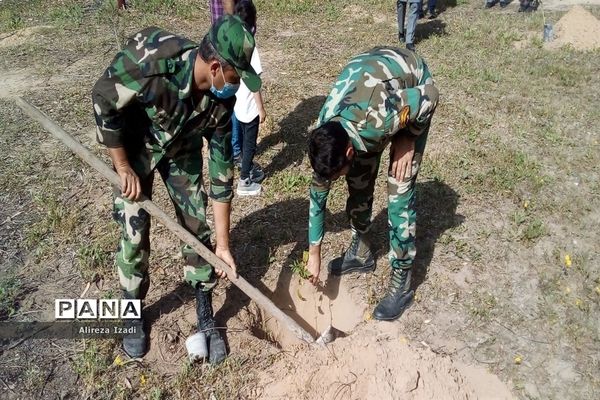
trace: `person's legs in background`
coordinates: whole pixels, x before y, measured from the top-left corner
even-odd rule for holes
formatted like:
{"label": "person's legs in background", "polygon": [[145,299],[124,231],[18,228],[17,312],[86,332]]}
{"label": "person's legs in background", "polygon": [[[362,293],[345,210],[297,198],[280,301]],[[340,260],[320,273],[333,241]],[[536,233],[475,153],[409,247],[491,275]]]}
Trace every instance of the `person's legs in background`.
{"label": "person's legs in background", "polygon": [[418,18],[418,13],[420,6],[420,2],[411,2],[409,4],[408,19],[406,29],[406,48],[412,51],[415,51],[414,41],[414,37]]}
{"label": "person's legs in background", "polygon": [[403,43],[405,42],[405,27],[404,25],[406,9],[406,0],[402,1],[403,0],[397,0],[397,7],[398,29],[398,37],[400,42]]}
{"label": "person's legs in background", "polygon": [[[255,119],[248,123],[240,123],[243,140],[242,161],[241,166],[240,179],[237,188],[237,194],[241,196],[256,195],[260,194],[261,190],[261,186],[258,181],[257,177],[253,176],[253,174],[255,169],[253,160],[256,152],[256,148],[259,125],[259,118],[258,115]],[[264,178],[264,172],[262,177]]]}
{"label": "person's legs in background", "polygon": [[429,19],[435,19],[437,16],[436,10],[436,6],[437,0],[428,0],[428,7]]}

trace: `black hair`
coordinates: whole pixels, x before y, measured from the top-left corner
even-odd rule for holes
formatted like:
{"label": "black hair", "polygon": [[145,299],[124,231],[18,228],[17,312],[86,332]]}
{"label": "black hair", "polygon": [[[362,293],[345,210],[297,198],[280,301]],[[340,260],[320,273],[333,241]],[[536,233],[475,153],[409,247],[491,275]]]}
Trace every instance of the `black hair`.
{"label": "black hair", "polygon": [[223,68],[230,66],[230,64],[218,54],[210,39],[209,34],[206,34],[200,44],[198,52],[203,61],[208,63],[213,60],[215,60],[219,62]]}
{"label": "black hair", "polygon": [[238,16],[242,20],[246,26],[246,29],[254,34],[256,28],[257,16],[257,11],[255,6],[251,0],[242,0],[236,2],[234,10],[234,14]]}
{"label": "black hair", "polygon": [[339,122],[333,121],[329,121],[312,131],[309,136],[308,146],[309,150],[308,152],[311,165],[316,174],[321,177],[326,179],[330,179],[336,174],[340,172],[349,162],[346,156],[346,150],[350,139],[348,134]]}

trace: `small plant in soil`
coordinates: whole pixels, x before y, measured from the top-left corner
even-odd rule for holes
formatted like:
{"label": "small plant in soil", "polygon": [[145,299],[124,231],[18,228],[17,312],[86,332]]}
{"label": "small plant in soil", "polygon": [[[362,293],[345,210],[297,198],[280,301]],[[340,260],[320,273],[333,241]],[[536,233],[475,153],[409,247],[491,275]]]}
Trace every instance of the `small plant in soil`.
{"label": "small plant in soil", "polygon": [[308,252],[305,251],[303,254],[302,260],[294,260],[294,261],[290,267],[293,273],[293,274],[297,274],[300,278],[304,279],[308,279],[311,275],[309,271],[308,271],[306,267],[308,260]]}

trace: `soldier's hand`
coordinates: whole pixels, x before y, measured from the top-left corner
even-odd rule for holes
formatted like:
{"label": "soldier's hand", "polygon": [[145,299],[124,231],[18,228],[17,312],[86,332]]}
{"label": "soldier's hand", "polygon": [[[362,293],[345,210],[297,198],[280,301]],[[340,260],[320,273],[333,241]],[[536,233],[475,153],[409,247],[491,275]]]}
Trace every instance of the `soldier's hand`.
{"label": "soldier's hand", "polygon": [[401,135],[394,138],[392,142],[390,158],[390,174],[395,177],[396,180],[400,181],[404,181],[406,177],[410,177],[412,174],[412,164],[415,145],[414,138],[406,135]]}
{"label": "soldier's hand", "polygon": [[142,192],[141,188],[141,184],[138,176],[129,165],[124,166],[115,166],[117,174],[119,175],[121,182],[121,189],[123,196],[133,201],[137,201],[141,196]]}
{"label": "soldier's hand", "polygon": [[[236,278],[238,277],[236,264],[232,255],[229,248],[222,248],[217,246],[215,250],[215,255],[223,261],[233,270],[234,276]],[[215,272],[219,278],[227,278],[227,274],[225,271],[215,268]]]}
{"label": "soldier's hand", "polygon": [[318,285],[321,266],[321,257],[319,256],[311,255],[309,252],[309,256],[306,267],[309,273],[311,274],[308,279],[314,286]]}

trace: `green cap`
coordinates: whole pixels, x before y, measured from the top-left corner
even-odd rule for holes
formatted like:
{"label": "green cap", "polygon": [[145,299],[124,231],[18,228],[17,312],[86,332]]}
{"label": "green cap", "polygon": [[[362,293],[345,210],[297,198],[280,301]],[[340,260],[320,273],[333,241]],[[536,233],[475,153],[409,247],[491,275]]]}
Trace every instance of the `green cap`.
{"label": "green cap", "polygon": [[244,24],[239,17],[230,15],[225,15],[213,24],[208,34],[210,42],[221,57],[234,67],[241,79],[252,93],[259,90],[261,86],[261,79],[250,64],[255,45],[255,41],[253,35],[246,29]]}

